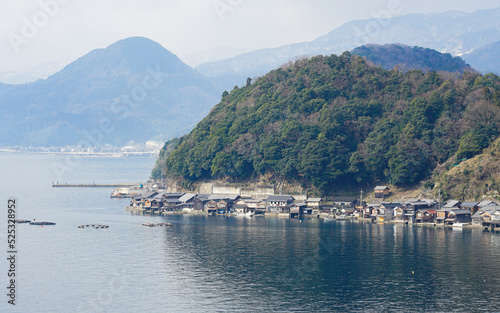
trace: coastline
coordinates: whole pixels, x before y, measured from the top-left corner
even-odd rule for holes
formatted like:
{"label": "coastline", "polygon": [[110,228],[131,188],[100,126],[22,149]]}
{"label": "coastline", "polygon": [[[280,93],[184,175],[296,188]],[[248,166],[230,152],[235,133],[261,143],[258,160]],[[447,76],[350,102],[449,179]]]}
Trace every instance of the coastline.
{"label": "coastline", "polygon": [[[321,213],[317,215],[308,214],[306,215],[302,215],[297,218],[291,218],[287,213],[278,213],[266,212],[265,215],[249,217],[250,218],[277,218],[282,219],[287,218],[295,220],[312,219],[328,219],[324,222],[341,222],[348,221],[360,223],[381,224],[390,224],[394,225],[423,227],[438,228],[462,229],[485,230],[484,226],[471,224],[460,226],[447,225],[435,223],[430,223],[424,222],[420,223],[416,223],[392,220],[388,221],[377,221],[370,219],[354,217],[336,218],[333,214],[325,213]],[[235,213],[217,214],[209,214],[208,212],[195,210],[189,211],[185,210],[181,211],[154,213],[149,212],[142,208],[134,207],[126,207],[124,210],[133,214],[149,214],[161,216],[189,215],[196,216],[204,215],[205,216],[234,217],[240,217],[242,216]],[[495,228],[489,232],[500,232],[500,229]]]}

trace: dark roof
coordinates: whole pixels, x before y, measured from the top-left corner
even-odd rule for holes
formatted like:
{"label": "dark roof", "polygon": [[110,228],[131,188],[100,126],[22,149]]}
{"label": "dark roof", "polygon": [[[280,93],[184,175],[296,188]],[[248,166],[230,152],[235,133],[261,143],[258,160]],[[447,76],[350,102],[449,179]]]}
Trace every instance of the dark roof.
{"label": "dark roof", "polygon": [[180,203],[183,202],[178,199],[166,199],[163,201],[170,203]]}
{"label": "dark roof", "polygon": [[236,194],[213,194],[209,196],[208,199],[213,200],[215,200],[236,201],[240,196]]}
{"label": "dark roof", "polygon": [[445,205],[444,207],[449,208],[453,207],[458,206],[460,205],[460,201],[454,200],[449,200]]}
{"label": "dark roof", "polygon": [[211,194],[199,194],[197,195],[195,200],[199,200],[204,201],[208,200],[208,199],[210,195]]}
{"label": "dark roof", "polygon": [[462,207],[474,207],[478,205],[478,202],[464,202],[459,206]]}
{"label": "dark roof", "polygon": [[418,206],[422,206],[424,205],[426,206],[433,205],[429,203],[424,201],[417,201],[415,202],[409,202],[408,205]]}
{"label": "dark roof", "polygon": [[318,202],[322,201],[322,198],[309,198],[305,201],[310,202]]}
{"label": "dark roof", "polygon": [[288,195],[271,195],[265,200],[270,201],[291,201],[295,199],[292,196]]}
{"label": "dark roof", "polygon": [[487,206],[496,205],[496,203],[492,201],[488,200],[486,200],[481,202],[477,205],[480,207],[484,207]]}
{"label": "dark roof", "polygon": [[155,191],[150,191],[146,193],[141,197],[146,198],[151,198],[157,195],[159,193]]}
{"label": "dark roof", "polygon": [[190,201],[198,195],[194,194],[187,193],[185,194],[178,199],[182,202],[185,202]]}
{"label": "dark roof", "polygon": [[452,210],[451,210],[455,215],[470,214],[472,213],[469,210],[465,209],[454,209]]}
{"label": "dark roof", "polygon": [[383,202],[382,205],[386,208],[391,209],[389,208],[394,208],[402,206],[402,204],[400,203],[391,203]]}
{"label": "dark roof", "polygon": [[169,198],[178,198],[182,197],[185,193],[162,193],[161,196]]}

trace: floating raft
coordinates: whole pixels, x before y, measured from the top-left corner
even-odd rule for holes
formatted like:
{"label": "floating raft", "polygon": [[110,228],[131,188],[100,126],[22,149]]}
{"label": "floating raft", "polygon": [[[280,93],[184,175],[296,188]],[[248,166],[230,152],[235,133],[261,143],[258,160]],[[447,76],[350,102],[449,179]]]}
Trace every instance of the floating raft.
{"label": "floating raft", "polygon": [[52,222],[30,222],[30,225],[42,226],[47,225],[56,225],[56,223]]}
{"label": "floating raft", "polygon": [[18,224],[27,223],[31,223],[31,221],[29,220],[15,220],[15,223],[20,223]]}
{"label": "floating raft", "polygon": [[166,226],[172,226],[172,224],[170,223],[142,223],[143,226],[151,227]]}
{"label": "floating raft", "polygon": [[98,229],[105,228],[109,228],[109,225],[99,224],[87,224],[85,225],[79,225],[78,228],[94,228]]}

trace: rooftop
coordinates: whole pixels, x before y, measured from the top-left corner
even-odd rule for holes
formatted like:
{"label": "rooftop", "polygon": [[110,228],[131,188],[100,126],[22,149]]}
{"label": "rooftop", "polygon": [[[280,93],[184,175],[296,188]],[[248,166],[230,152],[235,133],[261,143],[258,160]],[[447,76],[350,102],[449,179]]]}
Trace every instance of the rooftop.
{"label": "rooftop", "polygon": [[267,198],[267,201],[287,201],[294,200],[294,198],[290,195],[272,195]]}

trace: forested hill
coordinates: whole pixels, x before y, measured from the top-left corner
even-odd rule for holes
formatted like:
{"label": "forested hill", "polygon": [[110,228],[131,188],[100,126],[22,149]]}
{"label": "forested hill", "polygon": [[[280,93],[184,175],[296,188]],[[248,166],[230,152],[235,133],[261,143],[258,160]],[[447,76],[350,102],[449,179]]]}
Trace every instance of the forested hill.
{"label": "forested hill", "polygon": [[[467,72],[458,79],[447,80],[433,71],[425,73],[416,69],[405,73],[394,70],[388,71],[368,65],[362,58],[346,52],[340,56],[318,57],[289,64],[271,72],[242,88],[235,87],[230,94],[225,92],[220,103],[187,135],[175,142],[175,147],[162,164],[161,172],[186,184],[213,179],[240,182],[270,178],[299,183],[306,187],[325,194],[340,190],[383,182],[401,186],[412,185],[429,178],[435,167],[449,160],[461,160],[479,153],[491,143],[500,132],[500,77],[493,75],[484,76]],[[153,176],[159,176],[160,168],[153,170]],[[173,144],[166,143],[166,147],[172,148]]]}
{"label": "forested hill", "polygon": [[462,59],[459,57],[454,57],[448,53],[441,53],[433,49],[418,47],[410,47],[406,45],[398,44],[394,44],[378,45],[372,44],[359,47],[351,51],[352,54],[362,56],[375,64],[387,70],[391,70],[397,66],[400,71],[408,71],[414,69],[420,69],[426,72],[430,70],[462,73],[466,71],[472,72],[476,71]]}

